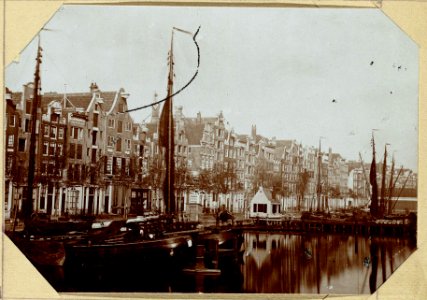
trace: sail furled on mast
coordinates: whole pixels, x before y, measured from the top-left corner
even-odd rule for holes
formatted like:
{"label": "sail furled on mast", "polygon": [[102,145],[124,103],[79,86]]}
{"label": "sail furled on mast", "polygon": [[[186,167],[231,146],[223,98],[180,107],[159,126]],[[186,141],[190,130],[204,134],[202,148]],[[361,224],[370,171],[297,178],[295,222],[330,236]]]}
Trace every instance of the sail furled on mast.
{"label": "sail furled on mast", "polygon": [[163,193],[166,209],[166,213],[170,214],[174,214],[175,210],[174,180],[175,165],[174,158],[174,132],[173,109],[173,103],[171,95],[173,95],[173,79],[174,75],[173,66],[173,33],[172,31],[171,49],[169,53],[169,70],[167,92],[167,99],[163,106],[160,118],[159,129],[159,146],[164,148],[166,171],[163,186]]}
{"label": "sail furled on mast", "polygon": [[384,159],[382,169],[381,191],[380,213],[381,216],[383,216],[385,212],[386,203],[386,180],[387,160],[387,145],[385,145]]}
{"label": "sail furled on mast", "polygon": [[373,157],[370,170],[370,178],[369,176],[371,187],[372,185],[371,201],[371,205],[370,209],[371,215],[377,217],[378,215],[378,191],[377,178],[376,169],[375,148],[375,143],[373,135],[372,137]]}

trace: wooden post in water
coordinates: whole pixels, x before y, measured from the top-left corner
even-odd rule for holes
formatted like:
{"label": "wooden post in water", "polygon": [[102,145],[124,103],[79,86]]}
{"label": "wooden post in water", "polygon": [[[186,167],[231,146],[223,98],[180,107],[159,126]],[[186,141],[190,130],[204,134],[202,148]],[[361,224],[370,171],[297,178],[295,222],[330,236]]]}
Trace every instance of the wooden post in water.
{"label": "wooden post in water", "polygon": [[218,241],[214,239],[208,239],[207,242],[208,246],[214,245],[213,249],[209,249],[214,251],[213,260],[214,265],[215,269],[208,269],[205,264],[205,257],[206,251],[205,247],[204,240],[198,242],[196,249],[196,260],[194,269],[184,269],[183,272],[188,274],[205,275],[220,275],[221,271],[217,269],[218,263]]}

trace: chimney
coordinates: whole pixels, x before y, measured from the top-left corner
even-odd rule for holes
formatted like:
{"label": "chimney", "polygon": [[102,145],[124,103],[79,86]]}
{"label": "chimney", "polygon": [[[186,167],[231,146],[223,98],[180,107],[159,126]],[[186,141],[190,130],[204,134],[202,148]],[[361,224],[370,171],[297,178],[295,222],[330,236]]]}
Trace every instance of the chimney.
{"label": "chimney", "polygon": [[251,131],[251,135],[252,139],[254,139],[255,141],[257,133],[256,132],[256,125],[252,125]]}
{"label": "chimney", "polygon": [[202,120],[201,118],[201,114],[200,110],[197,114],[197,123],[199,123],[200,124]]}
{"label": "chimney", "polygon": [[92,82],[90,86],[90,92],[93,93],[99,92],[99,89],[96,83]]}

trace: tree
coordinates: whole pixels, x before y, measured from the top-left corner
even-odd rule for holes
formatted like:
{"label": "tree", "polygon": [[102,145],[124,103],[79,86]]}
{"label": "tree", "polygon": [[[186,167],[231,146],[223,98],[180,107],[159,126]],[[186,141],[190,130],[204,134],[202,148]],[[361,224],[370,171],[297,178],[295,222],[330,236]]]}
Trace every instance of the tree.
{"label": "tree", "polygon": [[183,220],[184,204],[184,192],[188,192],[188,187],[192,185],[193,183],[192,177],[189,170],[187,165],[186,165],[185,161],[182,161],[176,165],[175,170],[174,177],[175,175],[175,190],[178,197],[177,196],[178,201],[178,205],[176,206],[181,213],[181,216]]}
{"label": "tree", "polygon": [[309,172],[305,169],[303,171],[299,173],[298,179],[297,190],[299,195],[297,203],[297,206],[298,212],[301,208],[301,200],[304,199],[306,191],[310,176]]}
{"label": "tree", "polygon": [[214,201],[218,201],[219,193],[224,195],[229,193],[235,190],[237,177],[236,170],[234,164],[229,162],[227,163],[222,162],[218,162],[214,164],[212,172],[212,180],[214,197]]}
{"label": "tree", "polygon": [[283,183],[283,179],[281,175],[279,174],[274,174],[272,180],[273,195],[276,196],[276,195],[284,198],[286,189]]}
{"label": "tree", "polygon": [[267,160],[263,158],[260,158],[255,166],[254,175],[252,179],[252,182],[253,194],[255,194],[259,188],[261,186],[265,188],[269,189],[273,188],[273,173],[271,169]]}
{"label": "tree", "polygon": [[[200,172],[197,179],[197,185],[198,189],[206,194],[210,194],[213,190],[213,184],[212,180],[213,180],[211,171],[204,169],[200,171]],[[206,210],[206,206],[205,199],[203,199],[203,210]]]}
{"label": "tree", "polygon": [[[164,172],[161,161],[162,161],[160,155],[156,154],[158,155],[153,155],[148,163],[149,164],[148,169],[148,175],[143,178],[143,184],[144,184],[150,187],[154,192],[154,199],[158,200],[158,191],[161,187],[163,182],[163,177],[162,177]],[[155,206],[155,210],[160,210],[160,207]]]}

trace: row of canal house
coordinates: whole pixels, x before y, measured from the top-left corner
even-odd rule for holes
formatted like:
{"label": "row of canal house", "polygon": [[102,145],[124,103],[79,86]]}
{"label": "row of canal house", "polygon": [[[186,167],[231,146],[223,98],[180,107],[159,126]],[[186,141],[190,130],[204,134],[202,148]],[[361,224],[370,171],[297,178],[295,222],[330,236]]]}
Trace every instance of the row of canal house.
{"label": "row of canal house", "polygon": [[[42,211],[52,215],[75,214],[139,214],[146,210],[164,210],[162,190],[164,165],[158,143],[158,130],[161,106],[157,105],[152,107],[151,121],[137,125],[127,112],[127,94],[123,89],[113,92],[100,91],[96,84],[92,84],[89,92],[68,94],[46,93],[42,96],[42,104],[39,112],[36,177],[37,187],[34,193],[34,206],[36,211]],[[348,164],[340,155],[331,151],[320,153],[318,148],[304,146],[296,141],[270,139],[257,134],[255,124],[249,134],[237,134],[220,113],[214,117],[202,117],[200,112],[193,118],[184,116],[183,107],[177,107],[174,112],[175,130],[175,181],[177,209],[188,213],[215,210],[224,207],[233,212],[250,212],[249,201],[261,187],[271,194],[272,200],[280,202],[280,210],[300,209],[304,210],[346,207],[344,199],[348,193]],[[26,176],[17,176],[16,170],[26,170],[28,163],[29,124],[32,93],[32,83],[24,86],[23,92],[13,93],[8,91],[6,110],[7,114],[6,139],[6,216],[23,201],[26,187]]]}
{"label": "row of canal house", "polygon": [[[142,179],[142,174],[138,167],[142,167],[143,146],[145,133],[142,127],[134,123],[127,111],[127,95],[123,89],[116,92],[101,92],[93,82],[88,93],[72,93],[65,95],[54,93],[46,93],[42,95],[37,118],[36,166],[35,177],[36,186],[33,196],[33,207],[36,212],[45,212],[50,215],[57,216],[68,214],[82,214],[125,213],[131,210],[132,200],[140,196],[147,197],[147,191],[136,186],[134,178]],[[8,125],[6,131],[6,138],[11,146],[7,148],[5,177],[6,187],[5,208],[7,217],[19,210],[26,195],[26,171],[28,167],[29,128],[30,115],[33,92],[32,83],[23,86],[23,92],[13,93],[9,91],[6,96]]]}

